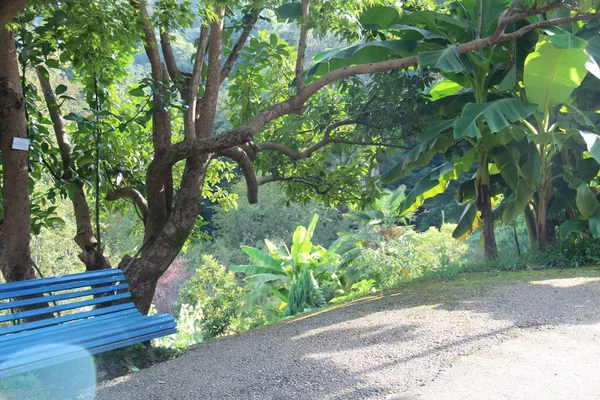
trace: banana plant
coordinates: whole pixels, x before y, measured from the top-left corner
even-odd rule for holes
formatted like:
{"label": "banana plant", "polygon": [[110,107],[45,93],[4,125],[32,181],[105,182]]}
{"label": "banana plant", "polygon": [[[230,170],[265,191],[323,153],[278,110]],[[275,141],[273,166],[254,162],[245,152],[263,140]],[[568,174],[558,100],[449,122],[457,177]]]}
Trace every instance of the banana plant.
{"label": "banana plant", "polygon": [[[527,141],[525,145],[513,142],[495,153],[495,160],[501,171],[509,190],[504,200],[505,205],[501,220],[508,223],[529,209],[526,218],[533,218],[535,222],[528,225],[530,239],[534,239],[536,247],[543,249],[554,237],[554,226],[550,220],[569,205],[567,193],[573,194],[575,202],[570,203],[584,221],[591,218],[590,225],[600,218],[596,216],[598,203],[588,185],[598,172],[598,165],[592,155],[597,134],[576,128],[584,125],[588,129],[594,129],[594,123],[582,112],[575,107],[572,94],[582,83],[589,72],[593,76],[600,77],[600,70],[595,60],[587,51],[590,42],[558,28],[554,28],[539,37],[534,51],[529,54],[525,60],[523,76],[523,95],[531,102],[538,106],[529,120],[525,119],[518,124],[526,130]],[[572,232],[576,226],[585,226],[585,223],[569,222],[563,232]],[[561,176],[567,185],[558,180]]]}
{"label": "banana plant", "polygon": [[339,256],[335,253],[341,241],[334,242],[328,250],[311,242],[319,217],[316,213],[308,227],[298,226],[293,234],[291,249],[285,245],[278,247],[269,240],[265,240],[266,251],[247,246],[240,247],[249,257],[252,264],[248,265],[239,265],[230,267],[231,272],[238,272],[246,274],[245,280],[247,293],[242,297],[243,308],[247,309],[262,302],[269,297],[275,296],[281,300],[281,308],[285,307],[289,301],[289,289],[292,282],[297,281],[300,275],[307,270],[315,281],[323,281],[331,278],[339,262]]}
{"label": "banana plant", "polygon": [[[418,53],[419,67],[437,69],[445,79],[436,83],[428,93],[434,103],[469,93],[471,97],[462,104],[462,109],[456,117],[443,119],[433,122],[420,138],[421,144],[403,157],[382,181],[388,183],[406,176],[412,169],[427,165],[435,154],[450,154],[450,161],[432,171],[419,182],[409,194],[402,209],[408,211],[418,208],[426,199],[445,191],[451,181],[476,168],[476,173],[473,182],[476,197],[468,202],[454,234],[458,238],[465,238],[478,227],[482,225],[486,258],[492,259],[497,257],[492,206],[490,170],[496,170],[489,156],[493,147],[514,139],[509,132],[503,132],[504,128],[533,114],[536,106],[512,97],[507,92],[516,86],[515,68],[513,62],[518,46],[527,47],[527,41],[519,41],[511,47],[498,46],[459,55],[456,47],[458,43],[487,35],[493,30],[497,15],[507,6],[507,1],[469,1],[452,9],[452,14],[442,17],[426,13],[412,13],[410,18],[417,19],[429,31],[439,36],[434,39],[441,48]],[[454,26],[441,33],[438,29],[440,23]]]}

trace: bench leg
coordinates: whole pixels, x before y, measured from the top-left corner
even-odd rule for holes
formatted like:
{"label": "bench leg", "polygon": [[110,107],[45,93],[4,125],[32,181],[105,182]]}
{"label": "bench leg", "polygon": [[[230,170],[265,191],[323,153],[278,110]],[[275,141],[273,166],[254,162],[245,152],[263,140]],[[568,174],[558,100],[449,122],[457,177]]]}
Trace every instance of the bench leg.
{"label": "bench leg", "polygon": [[151,341],[145,341],[144,344],[148,352],[149,357],[151,362],[154,363],[156,362],[156,359],[154,351],[152,346]]}

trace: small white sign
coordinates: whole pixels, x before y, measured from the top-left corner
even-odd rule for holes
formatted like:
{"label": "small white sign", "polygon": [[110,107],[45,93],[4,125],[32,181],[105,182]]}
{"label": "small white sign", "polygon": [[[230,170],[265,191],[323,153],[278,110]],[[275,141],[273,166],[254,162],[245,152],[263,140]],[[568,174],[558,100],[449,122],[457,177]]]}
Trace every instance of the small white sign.
{"label": "small white sign", "polygon": [[13,138],[13,142],[12,147],[15,150],[21,150],[26,151],[29,149],[30,141],[29,139],[21,138]]}

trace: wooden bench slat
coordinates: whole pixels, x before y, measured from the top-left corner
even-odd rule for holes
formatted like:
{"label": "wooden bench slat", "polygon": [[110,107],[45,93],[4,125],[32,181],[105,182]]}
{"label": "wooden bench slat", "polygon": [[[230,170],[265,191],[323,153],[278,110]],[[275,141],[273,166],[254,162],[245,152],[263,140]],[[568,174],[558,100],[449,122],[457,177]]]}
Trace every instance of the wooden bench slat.
{"label": "wooden bench slat", "polygon": [[44,287],[56,284],[75,282],[80,281],[88,281],[93,278],[110,277],[119,275],[123,275],[121,270],[117,269],[108,269],[103,270],[73,274],[57,277],[41,278],[22,281],[5,283],[0,286],[0,293],[7,291],[11,291],[15,289],[23,289],[39,287]]}
{"label": "wooden bench slat", "polygon": [[87,323],[104,324],[123,318],[133,318],[143,315],[135,308],[134,308],[124,310],[83,319],[76,320],[60,324],[52,325],[37,329],[22,331],[16,333],[0,336],[0,347],[6,342],[13,343],[17,341],[34,340],[34,337],[42,333],[45,335],[52,335],[57,331],[74,327]]}
{"label": "wooden bench slat", "polygon": [[135,305],[132,303],[121,304],[92,310],[75,314],[71,314],[44,320],[30,322],[22,324],[0,328],[0,335],[10,334],[22,331],[31,330],[66,322],[102,315],[115,313],[119,311],[130,309],[135,309]]}
{"label": "wooden bench slat", "polygon": [[160,337],[176,333],[176,327],[174,327],[169,329],[138,336],[133,338],[103,345],[87,349],[86,354],[83,352],[78,352],[60,355],[52,359],[45,359],[26,365],[19,365],[7,370],[0,369],[0,379],[31,371],[37,369],[78,359],[90,354],[96,354],[112,350],[134,344],[154,339]]}
{"label": "wooden bench slat", "polygon": [[112,284],[119,282],[126,282],[125,278],[121,275],[114,275],[108,277],[98,278],[85,281],[81,280],[78,280],[74,282],[55,284],[39,287],[35,287],[27,289],[22,289],[14,288],[9,291],[0,292],[0,300],[12,299],[22,297],[48,293],[87,287],[94,286]]}
{"label": "wooden bench slat", "polygon": [[129,334],[135,337],[135,333],[141,329],[161,326],[172,321],[172,317],[168,315],[164,315],[144,316],[140,314],[140,316],[129,320],[111,321],[110,325],[105,324],[104,329],[98,329],[97,324],[87,325],[81,325],[74,329],[70,330],[64,330],[54,334],[50,337],[46,336],[41,336],[36,339],[30,341],[26,347],[23,346],[23,342],[13,342],[3,345],[3,354],[0,355],[0,368],[3,368],[3,362],[11,359],[18,355],[18,360],[25,360],[24,363],[28,359],[26,354],[31,353],[31,357],[40,357],[40,353],[44,353],[44,347],[49,345],[76,346],[82,346],[87,347],[87,343],[98,340],[107,339],[122,334]]}
{"label": "wooden bench slat", "polygon": [[112,286],[108,286],[92,289],[80,291],[76,291],[57,295],[53,295],[23,300],[21,300],[5,303],[0,303],[0,310],[11,309],[26,306],[44,303],[53,302],[98,294],[128,290],[129,285],[125,283]]}
{"label": "wooden bench slat", "polygon": [[[31,364],[39,360],[55,358],[58,356],[79,350],[77,344],[82,344],[81,341],[78,343],[74,341],[70,343],[62,342],[46,349],[46,351],[42,351],[43,349],[34,347],[22,353],[12,353],[6,361],[0,361],[0,370],[9,369],[22,364]],[[100,336],[89,337],[91,340],[85,342],[85,349],[90,349],[116,342],[132,339],[136,337],[154,333],[171,329],[176,327],[176,323],[171,320],[170,322],[154,321],[152,317],[148,317],[149,321],[140,327],[142,328],[134,331],[127,331],[115,334],[115,329],[111,330],[112,336],[99,332]],[[74,346],[67,349],[64,345]]]}
{"label": "wooden bench slat", "polygon": [[124,293],[82,301],[64,304],[56,306],[47,307],[0,316],[0,322],[4,322],[40,316],[73,309],[107,303],[123,299],[131,298],[131,294],[128,292]]}

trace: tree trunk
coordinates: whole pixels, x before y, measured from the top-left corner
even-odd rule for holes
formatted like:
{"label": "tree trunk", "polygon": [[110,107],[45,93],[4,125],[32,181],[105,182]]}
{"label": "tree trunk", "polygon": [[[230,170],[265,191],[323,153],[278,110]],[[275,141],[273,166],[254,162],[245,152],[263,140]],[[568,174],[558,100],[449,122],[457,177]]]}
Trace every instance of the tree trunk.
{"label": "tree trunk", "polygon": [[549,243],[553,242],[554,238],[554,224],[548,222],[548,209],[553,197],[553,189],[551,177],[552,177],[551,170],[551,164],[542,176],[548,178],[542,181],[538,189],[538,200],[536,204],[536,216],[537,238],[537,244],[538,250],[544,250]]}
{"label": "tree trunk", "polygon": [[188,159],[184,172],[180,189],[174,209],[165,225],[156,238],[152,240],[143,251],[140,258],[133,260],[129,257],[124,258],[119,265],[128,279],[133,297],[138,310],[144,314],[148,313],[155,293],[157,282],[175,259],[189,236],[194,226],[201,208],[202,189],[207,168],[210,162],[210,156],[201,156]]}
{"label": "tree trunk", "polygon": [[484,241],[484,253],[486,260],[494,260],[498,258],[497,250],[497,246],[495,238],[493,210],[491,204],[490,177],[488,169],[487,154],[483,154],[478,173],[477,207],[481,214],[483,225],[482,229]]}
{"label": "tree trunk", "polygon": [[0,265],[5,281],[16,281],[35,278],[35,274],[31,265],[30,252],[30,209],[28,185],[28,151],[12,149],[14,138],[27,138],[24,99],[20,79],[18,62],[13,33],[0,28],[0,148],[2,152],[3,176],[3,206],[4,210],[0,249]]}
{"label": "tree trunk", "polygon": [[524,216],[526,228],[531,249],[536,249],[538,240],[537,235],[537,223],[535,214],[533,206],[529,204],[525,207]]}

